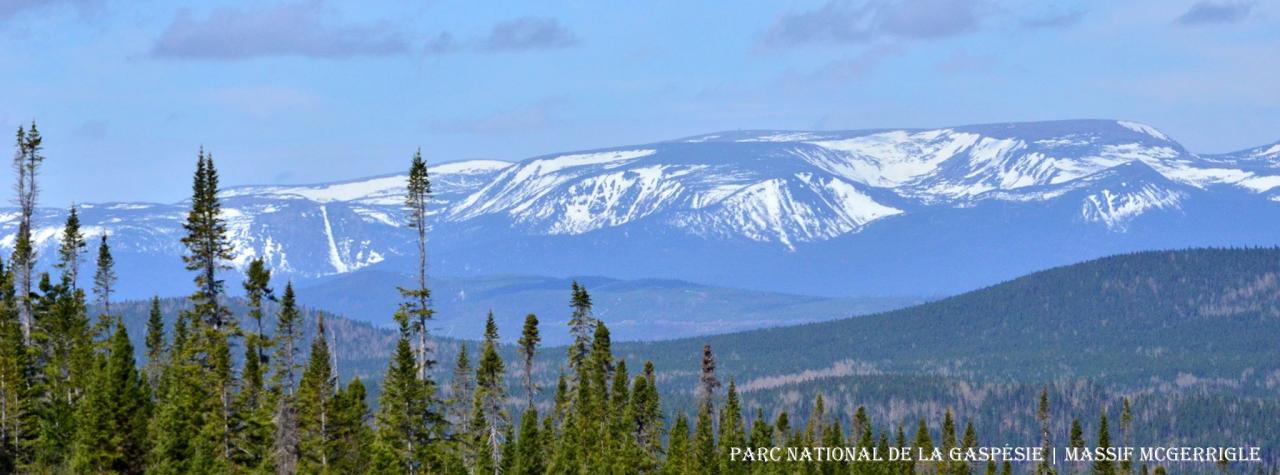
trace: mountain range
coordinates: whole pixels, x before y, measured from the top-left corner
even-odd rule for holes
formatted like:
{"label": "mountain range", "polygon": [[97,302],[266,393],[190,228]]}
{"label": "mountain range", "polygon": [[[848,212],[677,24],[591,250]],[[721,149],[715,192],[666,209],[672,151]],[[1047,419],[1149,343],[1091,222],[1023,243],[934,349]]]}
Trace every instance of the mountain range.
{"label": "mountain range", "polygon": [[[954,294],[1045,268],[1133,250],[1214,245],[1268,245],[1280,242],[1280,143],[1224,154],[1195,154],[1152,126],[1113,119],[977,125],[934,129],[886,129],[847,131],[733,131],[647,144],[545,155],[516,162],[473,160],[432,165],[430,274],[448,279],[481,279],[511,275],[563,277],[593,275],[625,280],[674,279],[710,286],[816,296],[910,296]],[[372,290],[359,283],[386,279],[346,278],[364,272],[403,273],[411,267],[412,239],[401,212],[402,173],[315,185],[233,186],[221,193],[239,268],[260,256],[282,277],[356,299]],[[184,295],[192,287],[180,261],[185,203],[116,203],[81,204],[81,219],[90,237],[109,232],[119,267],[121,296]],[[54,253],[65,209],[40,208],[35,236],[45,264]],[[12,248],[17,213],[9,208],[0,212],[0,248]]]}

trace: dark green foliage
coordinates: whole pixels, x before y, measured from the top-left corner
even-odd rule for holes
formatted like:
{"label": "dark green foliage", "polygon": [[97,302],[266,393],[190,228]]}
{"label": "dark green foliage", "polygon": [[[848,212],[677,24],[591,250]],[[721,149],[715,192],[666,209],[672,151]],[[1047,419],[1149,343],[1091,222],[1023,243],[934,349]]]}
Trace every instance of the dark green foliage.
{"label": "dark green foliage", "polygon": [[118,320],[111,340],[109,354],[102,358],[76,411],[76,430],[72,448],[71,467],[78,472],[144,473],[148,442],[147,426],[150,410],[150,393],[142,375],[135,369],[133,348],[123,323]]}

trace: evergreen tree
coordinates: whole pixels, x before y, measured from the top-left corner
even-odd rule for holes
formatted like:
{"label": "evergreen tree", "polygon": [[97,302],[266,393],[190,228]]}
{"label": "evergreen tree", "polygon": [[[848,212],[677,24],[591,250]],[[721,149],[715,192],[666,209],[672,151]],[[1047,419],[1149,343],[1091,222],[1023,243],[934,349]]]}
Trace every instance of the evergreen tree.
{"label": "evergreen tree", "polygon": [[234,258],[232,245],[227,234],[227,225],[221,214],[221,205],[218,198],[218,176],[211,154],[206,154],[202,148],[198,155],[197,168],[193,178],[193,188],[190,209],[183,227],[187,234],[180,240],[188,250],[183,259],[187,269],[196,272],[195,283],[198,290],[190,297],[195,307],[193,315],[216,330],[221,330],[228,315],[220,300],[224,282],[218,278],[217,271],[226,267],[225,262]]}
{"label": "evergreen tree", "polygon": [[502,407],[506,394],[504,379],[504,364],[497,350],[498,342],[498,330],[491,311],[487,318],[482,352],[476,368],[474,404],[475,414],[472,418],[472,423],[477,427],[481,443],[476,445],[478,459],[491,461],[490,469],[496,472],[498,465],[501,461],[501,448],[505,431],[508,423],[507,415]]}
{"label": "evergreen tree", "polygon": [[15,189],[19,208],[19,221],[13,250],[10,256],[15,277],[18,316],[24,344],[30,345],[33,326],[33,304],[32,300],[33,276],[36,259],[35,247],[32,237],[33,224],[32,218],[36,208],[39,189],[37,177],[40,168],[45,158],[43,154],[42,137],[34,121],[26,132],[20,125],[16,135],[16,148],[13,164],[16,181]]}
{"label": "evergreen tree", "polygon": [[[1047,454],[1051,452],[1052,444],[1050,429],[1050,406],[1047,387],[1042,389],[1037,409],[1037,421],[1040,427],[1042,453]],[[1036,467],[1035,475],[1054,475],[1056,472],[1053,467],[1051,462],[1046,455],[1044,460]]]}
{"label": "evergreen tree", "polygon": [[60,241],[59,252],[59,260],[54,266],[61,271],[64,280],[73,290],[77,288],[80,257],[86,247],[84,236],[80,229],[80,223],[76,207],[72,206],[69,211]]}
{"label": "evergreen tree", "polygon": [[[1130,402],[1128,398],[1124,398],[1122,402],[1122,407],[1120,417],[1121,443],[1123,447],[1132,447],[1132,431],[1133,417]],[[1127,457],[1120,461],[1119,473],[1126,475],[1130,475],[1133,471],[1131,459]]]}
{"label": "evergreen tree", "polygon": [[512,474],[517,475],[535,475],[544,473],[545,468],[543,459],[544,455],[542,437],[538,429],[538,410],[532,406],[528,406],[522,415],[515,459],[512,463]]}
{"label": "evergreen tree", "polygon": [[[1103,450],[1110,448],[1110,438],[1105,410],[1100,416],[1097,448]],[[1094,462],[1092,469],[1093,475],[1115,475],[1115,463],[1106,458],[1100,458]]]}
{"label": "evergreen tree", "polygon": [[105,366],[95,376],[85,396],[77,408],[76,434],[71,461],[72,467],[77,472],[143,473],[146,468],[144,464],[147,447],[147,426],[150,397],[145,381],[135,367],[133,348],[122,320],[117,320]]}
{"label": "evergreen tree", "polygon": [[428,371],[434,363],[428,356],[428,333],[427,322],[432,316],[433,312],[429,306],[430,293],[427,287],[426,274],[427,259],[426,242],[427,222],[427,205],[430,198],[431,186],[426,165],[419,150],[413,155],[408,177],[405,201],[405,207],[408,212],[409,228],[416,230],[417,258],[416,289],[401,288],[400,292],[405,301],[401,306],[401,315],[409,321],[412,331],[418,336],[417,351],[418,377],[424,381],[428,380]]}
{"label": "evergreen tree", "polygon": [[[269,287],[271,273],[261,258],[251,260],[242,283],[248,306],[247,315],[253,323],[252,331],[246,332],[241,385],[235,404],[237,410],[236,433],[237,463],[243,467],[267,469],[271,466],[270,458],[274,428],[272,421],[276,408],[273,399],[281,393],[274,390],[268,391],[266,383],[267,366],[271,363],[266,353],[272,346],[272,339],[266,335],[263,324],[265,301],[274,300],[273,290]],[[290,320],[286,333],[296,333],[296,322]]]}
{"label": "evergreen tree", "polygon": [[158,387],[161,370],[164,364],[165,342],[165,333],[161,310],[159,296],[154,296],[151,301],[149,311],[145,337],[146,363],[144,372],[150,387],[154,388]]}
{"label": "evergreen tree", "polygon": [[720,447],[720,453],[719,458],[722,462],[721,473],[728,474],[746,474],[749,466],[741,460],[732,461],[729,452],[731,448],[741,448],[746,446],[746,437],[744,423],[741,414],[741,406],[736,388],[735,382],[731,379],[728,386],[725,404],[720,412],[719,435],[718,439]]}
{"label": "evergreen tree", "polygon": [[335,398],[335,407],[333,413],[332,431],[334,440],[332,461],[334,473],[366,473],[372,469],[369,453],[373,438],[373,434],[368,422],[369,409],[366,401],[367,395],[365,387],[359,378],[354,378]]}
{"label": "evergreen tree", "polygon": [[596,322],[592,314],[592,300],[586,289],[575,280],[572,284],[570,305],[572,311],[568,324],[573,340],[569,347],[569,368],[575,371],[575,381],[580,378],[582,371],[581,367],[588,355],[589,342],[593,335]]}
{"label": "evergreen tree", "polygon": [[699,380],[699,391],[698,395],[701,405],[708,406],[713,413],[714,409],[712,402],[716,390],[720,387],[720,383],[715,374],[716,362],[710,344],[705,344],[702,353],[702,357],[701,370]]}
{"label": "evergreen tree", "polygon": [[460,343],[452,378],[449,388],[448,413],[448,419],[455,431],[463,432],[459,440],[465,460],[469,460],[471,443],[475,436],[470,432],[474,400],[474,379],[466,343]]}
{"label": "evergreen tree", "polygon": [[429,431],[432,416],[428,393],[435,390],[418,377],[416,359],[410,343],[412,332],[407,318],[399,318],[399,338],[384,378],[379,401],[379,410],[375,417],[377,427],[374,445],[374,463],[377,470],[388,472],[418,473],[432,470],[432,460],[426,460],[427,446],[432,437]]}
{"label": "evergreen tree", "polygon": [[291,282],[287,282],[282,296],[280,309],[277,317],[276,336],[277,341],[272,389],[276,400],[273,455],[272,457],[276,470],[291,473],[297,469],[300,457],[297,410],[295,400],[298,342],[301,338],[301,315],[296,303],[296,297]]}
{"label": "evergreen tree", "polygon": [[[913,448],[921,453],[928,454],[933,450],[933,441],[931,436],[925,419],[921,417],[918,422]],[[917,469],[926,473],[931,472],[931,463],[926,461],[919,461],[917,464]]]}
{"label": "evergreen tree", "polygon": [[719,474],[719,460],[714,433],[713,420],[713,408],[710,399],[703,399],[694,430],[694,434],[692,452],[697,473],[709,475]]}
{"label": "evergreen tree", "polygon": [[111,294],[114,290],[117,279],[117,275],[114,269],[114,259],[110,251],[107,234],[103,233],[100,239],[97,256],[93,290],[97,304],[101,307],[104,314],[111,315],[110,302]]}
{"label": "evergreen tree", "polygon": [[14,473],[32,463],[31,448],[36,431],[37,396],[32,383],[37,376],[31,352],[24,341],[13,282],[15,277],[0,264],[0,473]]}
{"label": "evergreen tree", "polygon": [[529,313],[525,319],[521,336],[518,341],[519,353],[523,359],[523,368],[522,379],[527,401],[527,406],[532,407],[536,396],[536,389],[533,379],[534,358],[541,339],[538,326],[539,322],[535,314]]}
{"label": "evergreen tree", "polygon": [[331,426],[336,386],[324,323],[323,315],[317,315],[317,332],[312,342],[307,365],[298,386],[296,402],[298,418],[299,448],[300,457],[298,467],[300,472],[309,473],[320,473],[329,471],[336,439]]}
{"label": "evergreen tree", "polygon": [[677,475],[697,473],[694,461],[693,450],[689,437],[689,424],[687,416],[683,412],[678,414],[676,421],[671,431],[666,460],[663,469],[663,473],[671,475]]}
{"label": "evergreen tree", "polygon": [[63,282],[55,285],[46,273],[41,275],[39,290],[33,309],[37,322],[32,332],[33,349],[36,353],[35,363],[42,369],[31,383],[39,396],[37,400],[38,428],[33,446],[35,464],[44,467],[59,467],[66,461],[74,431],[74,411],[98,366],[88,319],[83,290],[72,290]]}
{"label": "evergreen tree", "polygon": [[[1069,447],[1082,451],[1085,447],[1085,442],[1083,428],[1078,418],[1073,418],[1069,435]],[[1076,462],[1077,466],[1072,468],[1071,473],[1079,473],[1079,466],[1082,462]]]}

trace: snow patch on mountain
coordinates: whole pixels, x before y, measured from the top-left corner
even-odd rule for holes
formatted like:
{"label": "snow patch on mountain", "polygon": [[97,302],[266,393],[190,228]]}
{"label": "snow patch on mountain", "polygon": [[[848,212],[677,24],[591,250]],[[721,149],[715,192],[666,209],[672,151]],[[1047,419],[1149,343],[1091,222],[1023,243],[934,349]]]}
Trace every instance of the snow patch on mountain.
{"label": "snow patch on mountain", "polygon": [[1146,124],[1128,121],[1116,121],[1117,124],[1128,129],[1151,136],[1160,140],[1168,141],[1169,137],[1155,128]]}
{"label": "snow patch on mountain", "polygon": [[1119,191],[1105,188],[1086,197],[1081,208],[1081,215],[1085,221],[1102,223],[1113,231],[1125,231],[1127,222],[1148,211],[1163,209],[1179,209],[1182,198],[1186,197],[1183,193],[1149,184],[1131,187],[1126,182]]}

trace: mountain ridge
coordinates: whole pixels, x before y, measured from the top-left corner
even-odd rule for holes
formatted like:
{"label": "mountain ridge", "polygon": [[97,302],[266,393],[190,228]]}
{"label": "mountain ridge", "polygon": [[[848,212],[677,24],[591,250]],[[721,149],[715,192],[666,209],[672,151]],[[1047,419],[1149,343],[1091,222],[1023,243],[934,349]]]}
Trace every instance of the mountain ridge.
{"label": "mountain ridge", "polygon": [[[1194,154],[1154,127],[1129,121],[1070,120],[976,125],[931,129],[872,129],[852,131],[730,131],[643,144],[542,155],[515,162],[468,160],[430,166],[434,195],[429,207],[431,272],[456,277],[509,274],[558,276],[593,274],[623,279],[670,278],[716,286],[826,296],[951,294],[1025,272],[1114,253],[1147,249],[1215,245],[1266,245],[1280,242],[1280,188],[1280,155],[1272,161],[1270,144],[1216,156]],[[392,173],[325,184],[232,186],[221,191],[238,267],[259,256],[280,275],[306,283],[375,268],[401,272],[412,263],[399,197],[403,174]],[[180,295],[185,279],[179,259],[184,203],[115,203],[81,205],[81,219],[90,238],[109,230],[121,268],[123,296]],[[65,211],[42,207],[36,217],[36,237],[43,256],[51,256]],[[0,214],[0,248],[10,247],[16,225],[12,211]],[[158,274],[174,285],[144,286],[127,283],[140,276]],[[998,241],[1012,252],[996,252],[988,248]]]}

